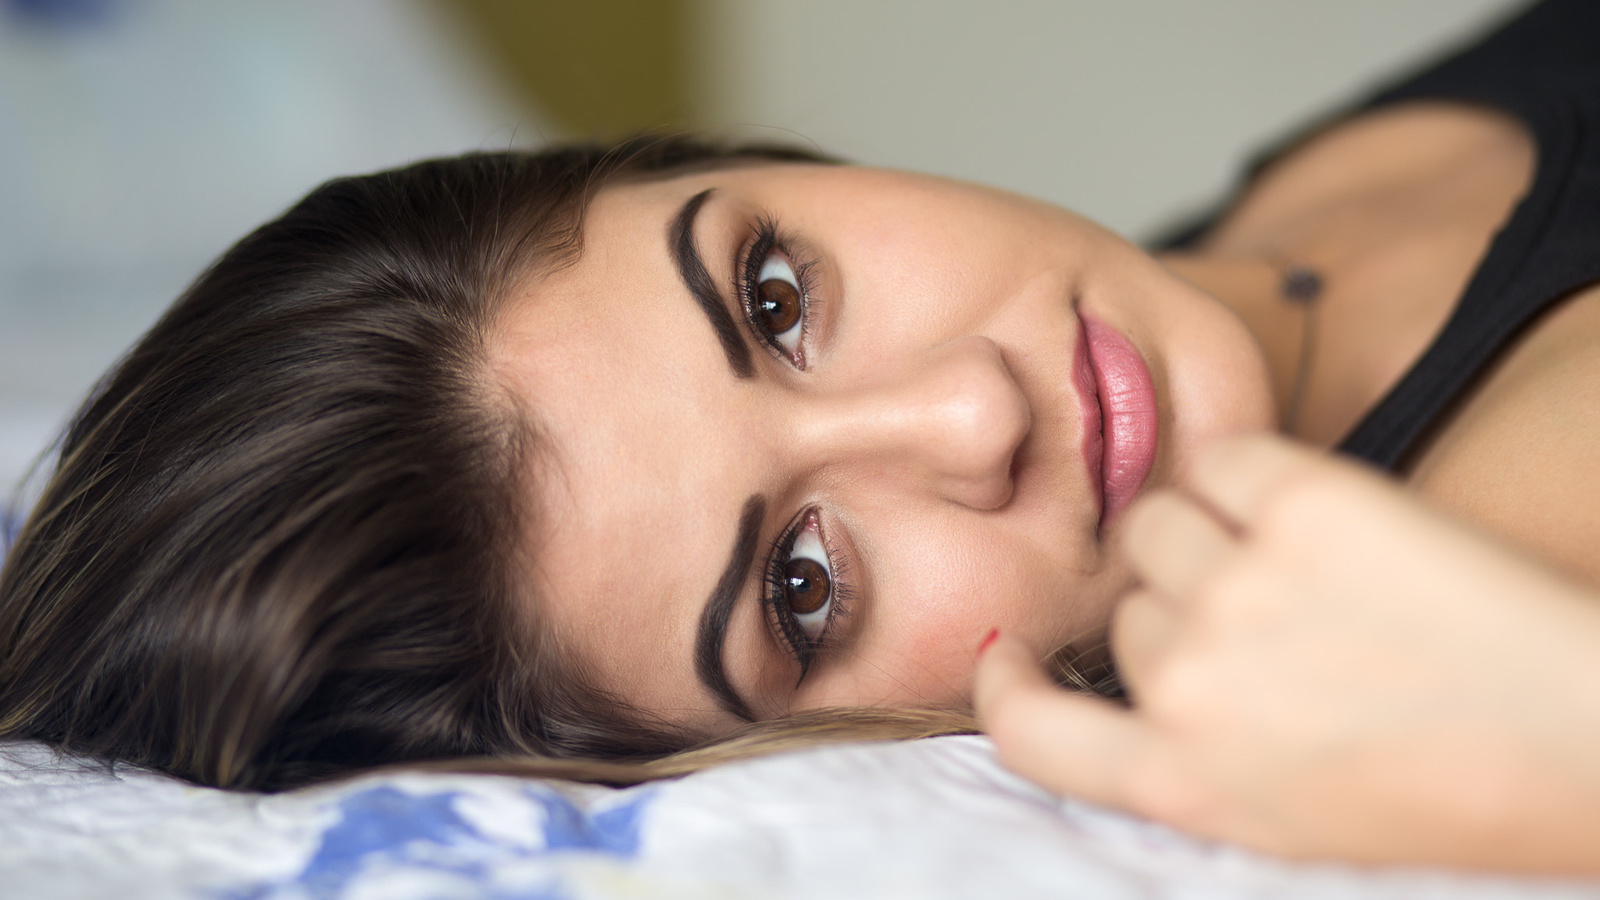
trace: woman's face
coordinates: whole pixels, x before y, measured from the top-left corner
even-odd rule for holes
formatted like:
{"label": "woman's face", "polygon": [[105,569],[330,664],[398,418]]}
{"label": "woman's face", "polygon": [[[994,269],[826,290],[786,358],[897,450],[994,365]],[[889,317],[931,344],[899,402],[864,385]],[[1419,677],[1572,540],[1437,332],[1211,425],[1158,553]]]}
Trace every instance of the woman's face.
{"label": "woman's face", "polygon": [[523,283],[492,340],[492,371],[533,417],[541,450],[529,479],[534,522],[527,540],[538,620],[575,656],[598,686],[694,734],[715,735],[740,723],[829,705],[966,705],[978,642],[994,626],[1026,638],[1041,650],[1100,641],[1113,602],[1131,579],[1114,546],[1121,511],[1136,492],[1169,481],[1206,436],[1270,425],[1271,402],[1262,354],[1235,315],[1114,235],[1058,208],[988,188],[889,171],[778,163],[731,168],[603,189],[589,208],[578,262]]}

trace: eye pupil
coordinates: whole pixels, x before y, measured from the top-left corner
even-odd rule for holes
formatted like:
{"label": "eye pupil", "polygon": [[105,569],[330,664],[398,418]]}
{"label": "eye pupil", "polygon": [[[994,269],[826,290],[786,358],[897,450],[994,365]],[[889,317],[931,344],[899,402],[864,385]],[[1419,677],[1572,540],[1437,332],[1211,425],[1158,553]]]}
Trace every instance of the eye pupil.
{"label": "eye pupil", "polygon": [[757,288],[757,306],[764,326],[774,335],[784,334],[800,320],[801,306],[799,293],[795,286],[785,281],[777,279],[770,279],[760,283]]}
{"label": "eye pupil", "polygon": [[802,614],[813,613],[820,609],[828,599],[831,586],[827,570],[815,560],[803,557],[790,560],[786,565],[784,576],[785,598],[793,611]]}

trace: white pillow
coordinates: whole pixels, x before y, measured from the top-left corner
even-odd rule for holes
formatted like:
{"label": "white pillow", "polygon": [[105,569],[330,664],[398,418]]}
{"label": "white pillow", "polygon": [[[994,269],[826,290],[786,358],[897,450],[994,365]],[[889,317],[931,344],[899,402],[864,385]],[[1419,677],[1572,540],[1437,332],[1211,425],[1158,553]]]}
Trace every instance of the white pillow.
{"label": "white pillow", "polygon": [[266,797],[199,788],[150,773],[61,759],[37,744],[0,745],[0,895],[7,897],[113,897],[119,900],[179,896],[274,898],[619,897],[948,898],[1149,897],[1495,898],[1600,896],[1600,885],[1540,883],[1422,871],[1361,871],[1349,867],[1283,864],[1232,848],[1188,839],[1165,828],[1051,797],[1000,768],[985,737],[949,737],[905,743],[840,745],[722,766],[684,779],[624,789],[490,776],[390,774]]}

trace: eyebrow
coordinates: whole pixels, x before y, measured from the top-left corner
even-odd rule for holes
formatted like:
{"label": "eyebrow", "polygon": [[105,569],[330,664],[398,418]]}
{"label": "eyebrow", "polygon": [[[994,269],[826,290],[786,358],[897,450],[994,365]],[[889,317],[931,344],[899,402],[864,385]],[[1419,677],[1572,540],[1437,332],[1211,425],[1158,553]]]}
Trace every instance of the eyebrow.
{"label": "eyebrow", "polygon": [[749,348],[717,290],[695,246],[693,224],[700,209],[713,193],[713,189],[706,189],[688,199],[673,219],[668,232],[669,250],[681,279],[709,320],[726,356],[730,368],[738,379],[753,377],[754,369]]}
{"label": "eyebrow", "polygon": [[722,655],[729,619],[743,583],[755,556],[761,523],[764,516],[765,498],[753,494],[745,503],[740,517],[737,534],[729,559],[702,612],[695,647],[695,669],[700,681],[727,711],[747,721],[755,721],[747,705],[733,688],[724,670]]}

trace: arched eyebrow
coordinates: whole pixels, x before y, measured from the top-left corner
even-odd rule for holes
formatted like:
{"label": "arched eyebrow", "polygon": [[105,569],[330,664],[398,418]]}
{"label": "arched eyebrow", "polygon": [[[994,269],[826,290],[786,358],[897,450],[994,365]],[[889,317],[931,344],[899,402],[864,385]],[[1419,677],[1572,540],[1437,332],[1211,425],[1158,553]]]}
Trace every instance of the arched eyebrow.
{"label": "arched eyebrow", "polygon": [[754,369],[750,351],[741,331],[726,307],[699,255],[694,240],[693,225],[698,212],[714,191],[709,188],[689,198],[673,219],[668,231],[668,247],[680,277],[697,303],[709,320],[727,358],[729,366],[736,378],[745,379],[753,377]]}
{"label": "arched eyebrow", "polygon": [[754,721],[748,706],[733,688],[726,675],[722,655],[729,619],[755,555],[759,540],[759,529],[764,517],[765,499],[759,495],[753,495],[744,503],[734,544],[723,572],[705,604],[700,620],[695,649],[695,666],[697,677],[725,710],[747,721]]}

